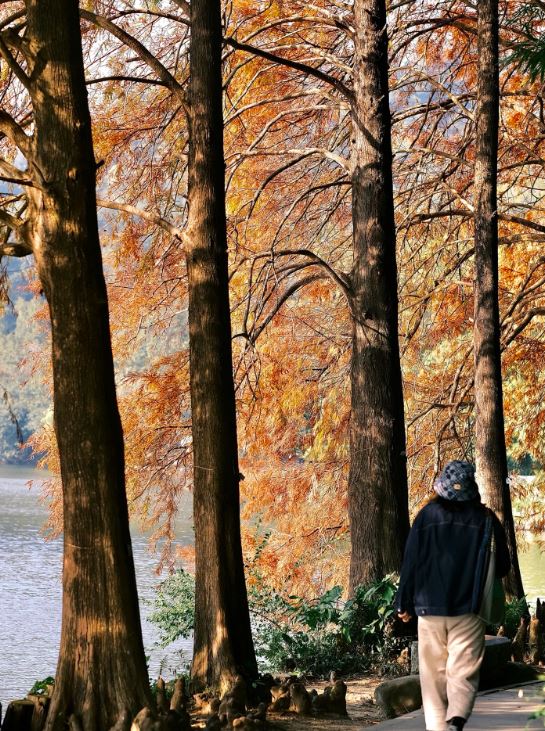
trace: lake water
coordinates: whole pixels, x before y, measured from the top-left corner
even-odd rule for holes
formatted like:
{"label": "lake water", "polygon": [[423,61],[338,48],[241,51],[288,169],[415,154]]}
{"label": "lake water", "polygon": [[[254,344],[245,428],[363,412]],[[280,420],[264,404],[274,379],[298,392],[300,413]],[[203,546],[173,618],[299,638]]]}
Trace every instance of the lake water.
{"label": "lake water", "polygon": [[[54,674],[56,666],[61,624],[61,586],[62,540],[44,541],[41,531],[46,514],[45,506],[39,502],[39,489],[36,484],[31,491],[27,485],[29,479],[39,479],[39,474],[16,468],[0,467],[0,699],[5,709],[8,701],[25,695],[35,681]],[[146,602],[154,597],[154,589],[161,579],[155,573],[156,557],[148,551],[147,537],[137,530],[132,530],[133,548],[143,624],[142,628],[146,653],[150,658],[149,668],[152,679],[158,676],[161,665],[166,668],[166,675],[170,676],[191,658],[191,640],[180,642],[175,653],[156,647],[157,637],[154,626],[147,621],[150,609]],[[522,574],[529,599],[534,601],[537,596],[545,597],[545,557],[534,542],[520,556]],[[176,525],[176,542],[181,546],[193,543],[193,534],[190,519],[190,495],[181,507],[181,516]],[[182,649],[183,657],[177,652]]]}
{"label": "lake water", "polygon": [[[0,467],[0,700],[5,711],[8,701],[25,695],[36,680],[55,674],[61,627],[61,593],[62,539],[45,541],[41,532],[47,510],[39,500],[39,486],[35,484],[30,491],[27,485],[29,479],[38,480],[40,475],[20,468]],[[146,620],[151,608],[145,603],[154,597],[154,589],[161,580],[155,572],[157,557],[150,553],[146,536],[138,530],[132,530],[133,549],[142,617],[142,628],[146,653],[150,657],[149,668],[151,678],[157,677],[161,665],[166,668],[166,675],[171,676],[175,668],[180,669],[191,658],[192,642],[188,640],[178,643],[174,651],[170,652],[156,646],[158,637],[154,626]],[[193,534],[190,519],[190,499],[188,495],[176,525],[176,542],[181,546],[193,543]],[[178,649],[183,650],[183,657],[179,655]]]}

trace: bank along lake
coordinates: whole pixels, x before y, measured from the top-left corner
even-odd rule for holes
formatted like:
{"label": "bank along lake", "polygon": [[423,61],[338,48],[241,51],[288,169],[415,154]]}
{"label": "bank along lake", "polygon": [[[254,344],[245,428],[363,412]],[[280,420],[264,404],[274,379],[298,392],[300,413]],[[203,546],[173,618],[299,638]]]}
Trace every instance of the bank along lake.
{"label": "bank along lake", "polygon": [[[42,532],[47,509],[39,499],[39,473],[26,469],[0,466],[0,701],[5,709],[9,701],[26,695],[33,683],[55,673],[61,625],[61,590],[62,538],[45,541]],[[147,619],[151,611],[148,602],[153,599],[155,588],[161,579],[155,572],[157,557],[148,550],[148,537],[133,525],[132,532],[133,550],[141,609],[144,643],[149,660],[150,678],[156,678],[161,668],[168,677],[190,661],[192,646],[191,639],[178,643],[173,651],[157,647],[158,636],[155,628]],[[545,594],[545,558],[535,543],[519,555],[526,590],[531,601]],[[182,504],[176,527],[176,543],[181,546],[193,544],[190,495]],[[28,483],[32,478],[34,487],[29,490]]]}

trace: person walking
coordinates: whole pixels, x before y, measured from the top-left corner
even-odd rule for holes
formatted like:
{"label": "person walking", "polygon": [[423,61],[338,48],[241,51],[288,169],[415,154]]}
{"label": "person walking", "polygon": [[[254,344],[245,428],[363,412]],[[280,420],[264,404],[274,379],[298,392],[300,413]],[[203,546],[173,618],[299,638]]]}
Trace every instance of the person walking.
{"label": "person walking", "polygon": [[434,484],[435,496],[416,516],[407,541],[395,606],[401,621],[408,622],[412,616],[418,616],[418,653],[423,706],[427,731],[458,731],[463,728],[472,711],[478,686],[480,668],[484,653],[485,623],[478,615],[482,597],[484,567],[483,546],[487,517],[491,516],[496,549],[496,577],[506,576],[510,568],[510,560],[504,531],[496,515],[481,503],[473,465],[457,460],[448,463]]}

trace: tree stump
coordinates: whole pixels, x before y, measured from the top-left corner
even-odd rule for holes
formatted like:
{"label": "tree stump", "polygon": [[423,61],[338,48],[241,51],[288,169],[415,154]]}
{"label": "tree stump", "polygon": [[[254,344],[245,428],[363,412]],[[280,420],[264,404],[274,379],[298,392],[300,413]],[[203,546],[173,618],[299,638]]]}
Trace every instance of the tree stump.
{"label": "tree stump", "polygon": [[312,706],[311,703],[311,698],[303,683],[294,683],[289,686],[290,704],[289,709],[300,715],[311,715]]}
{"label": "tree stump", "polygon": [[174,691],[171,699],[170,708],[175,711],[180,712],[185,708],[186,703],[185,682],[185,678],[181,677],[175,681],[174,687]]}
{"label": "tree stump", "polygon": [[528,640],[530,656],[530,660],[535,666],[543,661],[545,656],[544,649],[544,638],[540,620],[535,617],[531,619],[528,634]]}
{"label": "tree stump", "polygon": [[161,713],[166,713],[169,709],[170,705],[167,700],[165,682],[163,678],[159,677],[156,684],[156,698],[157,710]]}
{"label": "tree stump", "polygon": [[336,680],[329,695],[329,710],[331,713],[335,713],[342,716],[347,716],[346,700],[347,686],[342,680]]}
{"label": "tree stump", "polygon": [[35,707],[33,702],[27,699],[11,701],[8,706],[2,727],[2,731],[33,731],[32,722]]}
{"label": "tree stump", "polygon": [[512,644],[512,657],[515,662],[523,662],[526,651],[528,628],[528,624],[525,617],[521,617],[519,626]]}

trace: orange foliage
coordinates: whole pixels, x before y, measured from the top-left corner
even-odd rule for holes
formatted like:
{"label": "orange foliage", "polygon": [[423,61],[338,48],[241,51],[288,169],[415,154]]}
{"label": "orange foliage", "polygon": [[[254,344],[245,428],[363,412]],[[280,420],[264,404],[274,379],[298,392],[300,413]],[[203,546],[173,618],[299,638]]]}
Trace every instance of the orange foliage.
{"label": "orange foliage", "polygon": [[[234,353],[241,462],[245,557],[269,583],[308,595],[346,580],[348,563],[347,484],[349,401],[350,319],[346,303],[330,272],[347,273],[351,268],[350,129],[348,101],[324,81],[225,45],[225,143],[228,187],[227,201]],[[392,110],[400,301],[400,332],[405,391],[411,507],[415,511],[429,492],[433,477],[448,458],[473,455],[472,331],[472,208],[475,65],[475,13],[466,3],[421,1],[400,5],[390,16]],[[182,238],[137,215],[102,208],[102,229],[121,410],[125,433],[129,497],[132,509],[161,541],[163,562],[174,560],[168,550],[180,492],[191,487],[191,425],[188,386],[186,275]],[[501,311],[503,320],[506,432],[511,457],[544,461],[543,356],[544,270],[542,213],[543,118],[541,88],[508,65],[503,69],[499,182]],[[105,32],[84,25],[89,78],[129,76],[90,85],[96,153],[101,161],[99,197],[154,213],[183,232],[186,221],[187,122],[179,98],[162,86],[136,82],[133,77],[157,79],[144,60]],[[352,8],[345,0],[258,4],[236,0],[226,4],[227,36],[315,68],[351,86]],[[187,79],[188,30],[180,3],[150,2],[147,13],[124,13],[124,3],[96,1],[93,10],[112,18],[146,46],[183,87]],[[49,465],[56,466],[50,428],[36,438],[36,449],[49,448]],[[24,107],[15,95],[11,106],[21,114]],[[508,43],[513,31],[502,28],[502,43]]]}

